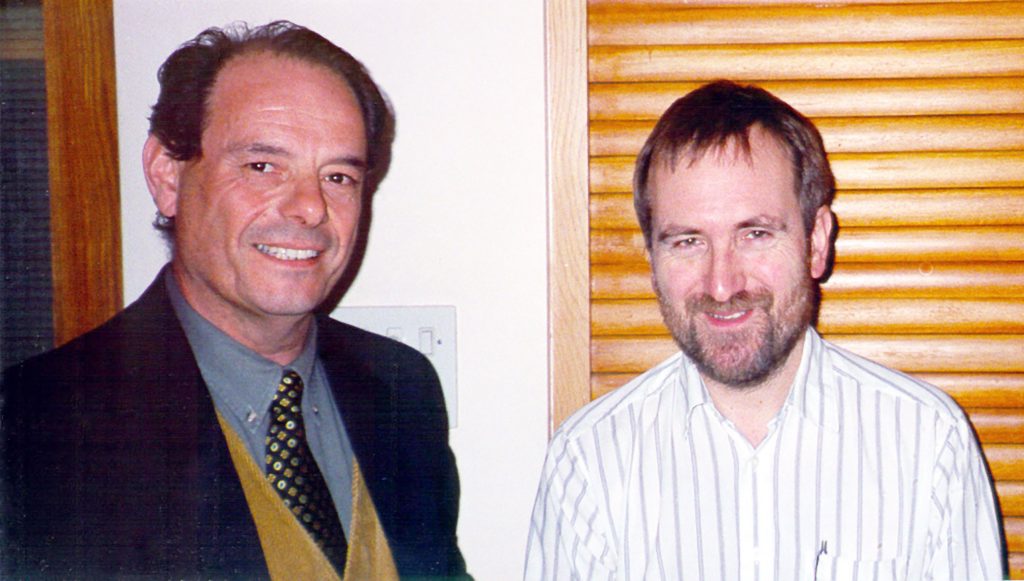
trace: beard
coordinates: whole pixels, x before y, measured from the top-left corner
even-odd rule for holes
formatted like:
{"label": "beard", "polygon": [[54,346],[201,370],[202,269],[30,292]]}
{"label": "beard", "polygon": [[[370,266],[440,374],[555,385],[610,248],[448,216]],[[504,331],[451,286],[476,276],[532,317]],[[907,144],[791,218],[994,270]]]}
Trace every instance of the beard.
{"label": "beard", "polygon": [[[655,289],[663,319],[678,346],[695,364],[702,375],[721,384],[736,388],[745,388],[760,385],[780,368],[813,320],[817,311],[819,292],[816,282],[806,272],[798,285],[781,297],[776,297],[767,289],[751,292],[741,291],[721,303],[705,293],[685,299],[682,311],[662,293],[655,278]],[[752,317],[738,330],[716,330],[705,322],[706,312],[736,312],[752,309]]]}

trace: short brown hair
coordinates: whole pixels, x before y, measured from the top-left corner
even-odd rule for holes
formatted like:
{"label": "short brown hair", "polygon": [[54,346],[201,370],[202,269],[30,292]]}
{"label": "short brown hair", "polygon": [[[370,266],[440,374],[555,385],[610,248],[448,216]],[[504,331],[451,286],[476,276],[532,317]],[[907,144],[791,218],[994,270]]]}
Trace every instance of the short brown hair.
{"label": "short brown hair", "polygon": [[830,204],[834,196],[835,183],[819,132],[808,119],[779,98],[759,87],[720,80],[705,85],[676,100],[661,117],[638,155],[634,175],[634,205],[647,248],[652,246],[651,206],[648,185],[652,165],[659,161],[669,162],[674,166],[682,155],[695,157],[709,150],[734,141],[749,152],[749,132],[755,126],[761,127],[784,146],[792,162],[800,207],[805,229],[810,232],[818,208]]}

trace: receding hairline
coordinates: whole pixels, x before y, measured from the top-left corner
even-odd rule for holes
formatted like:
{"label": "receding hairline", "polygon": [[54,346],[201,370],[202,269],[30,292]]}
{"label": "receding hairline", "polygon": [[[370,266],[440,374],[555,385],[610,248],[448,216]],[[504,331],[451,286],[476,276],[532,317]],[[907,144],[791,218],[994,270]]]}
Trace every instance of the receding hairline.
{"label": "receding hairline", "polygon": [[225,60],[217,72],[211,85],[209,95],[212,97],[227,71],[251,61],[256,62],[265,58],[288,62],[326,73],[329,77],[341,83],[362,111],[363,105],[350,79],[340,72],[324,63],[311,58],[307,58],[295,53],[277,50],[271,45],[254,45],[243,47],[240,51]]}
{"label": "receding hairline", "polygon": [[[325,77],[337,82],[355,106],[358,113],[359,122],[363,125],[363,132],[367,140],[366,150],[369,150],[369,129],[366,125],[366,116],[364,106],[350,81],[346,77],[330,67],[320,62],[292,54],[279,52],[267,47],[252,47],[234,55],[223,63],[210,86],[210,90],[204,104],[206,112],[203,116],[203,122],[200,128],[200,141],[202,141],[213,117],[213,110],[217,97],[223,97],[225,76],[231,73],[235,67],[246,66],[253,64],[259,65],[262,59],[268,57],[298,65],[306,66],[311,70],[324,73]],[[366,159],[362,159],[361,167],[366,168],[368,164]]]}
{"label": "receding hairline", "polygon": [[738,160],[742,157],[748,164],[753,164],[754,148],[751,143],[755,134],[774,144],[784,157],[793,170],[795,193],[799,198],[799,173],[797,168],[793,167],[794,162],[791,145],[782,137],[759,122],[747,127],[745,133],[727,135],[713,141],[703,142],[691,140],[681,146],[674,146],[667,142],[652,150],[648,169],[648,182],[658,166],[674,172],[684,161],[688,167],[701,160],[712,157],[724,160]]}

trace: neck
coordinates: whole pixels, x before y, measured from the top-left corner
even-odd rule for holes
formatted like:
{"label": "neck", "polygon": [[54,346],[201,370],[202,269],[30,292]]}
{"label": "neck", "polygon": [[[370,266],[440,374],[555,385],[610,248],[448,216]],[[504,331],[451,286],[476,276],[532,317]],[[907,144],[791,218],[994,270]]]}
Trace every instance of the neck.
{"label": "neck", "polygon": [[704,383],[715,406],[721,414],[732,422],[753,447],[757,447],[767,435],[769,422],[778,414],[789,395],[800,364],[805,338],[801,337],[779,368],[760,383],[739,387],[724,384],[702,375]]}
{"label": "neck", "polygon": [[313,319],[313,315],[307,315],[300,321],[293,325],[278,329],[269,329],[264,326],[246,333],[233,334],[228,331],[224,331],[234,339],[267,359],[280,365],[285,366],[296,360],[302,352],[309,334]]}

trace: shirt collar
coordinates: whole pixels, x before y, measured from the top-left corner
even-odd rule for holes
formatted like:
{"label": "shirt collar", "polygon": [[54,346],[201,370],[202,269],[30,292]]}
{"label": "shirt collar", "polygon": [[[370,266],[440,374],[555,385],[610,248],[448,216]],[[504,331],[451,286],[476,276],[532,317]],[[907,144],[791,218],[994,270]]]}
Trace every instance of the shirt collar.
{"label": "shirt collar", "polygon": [[823,428],[839,431],[839,414],[836,375],[832,367],[826,343],[813,328],[808,328],[805,337],[803,355],[792,393],[787,401],[799,410],[800,414],[805,418]]}
{"label": "shirt collar", "polygon": [[688,425],[691,417],[695,410],[702,406],[708,406],[716,415],[718,412],[712,403],[710,396],[695,363],[684,354],[680,358],[680,372],[678,376],[683,396],[684,420],[684,428]]}
{"label": "shirt collar", "polygon": [[277,386],[286,370],[292,370],[298,373],[306,384],[310,383],[316,358],[316,324],[312,325],[301,354],[288,366],[282,366],[265,358],[233,339],[199,314],[185,299],[170,269],[166,269],[165,282],[172,306],[184,330],[203,377],[214,399],[222,413],[228,413],[246,421],[260,417],[266,413]]}
{"label": "shirt collar", "polygon": [[[788,396],[776,417],[780,418],[792,408],[796,408],[804,418],[822,427],[837,431],[839,422],[834,377],[828,362],[824,341],[813,328],[808,327],[805,336],[800,363]],[[685,411],[685,424],[689,424],[692,413],[700,406],[706,406],[723,422],[724,418],[714,405],[696,366],[689,358],[684,355],[680,359],[681,368],[679,375],[683,398],[683,407]]]}

